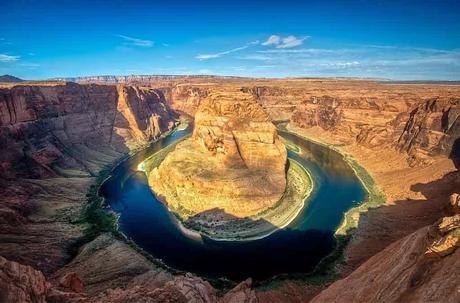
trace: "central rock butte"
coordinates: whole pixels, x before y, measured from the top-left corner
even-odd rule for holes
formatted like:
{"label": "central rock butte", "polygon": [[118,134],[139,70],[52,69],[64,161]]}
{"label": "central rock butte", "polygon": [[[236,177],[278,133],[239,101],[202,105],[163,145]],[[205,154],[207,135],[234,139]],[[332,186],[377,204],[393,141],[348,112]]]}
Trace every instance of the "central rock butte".
{"label": "central rock butte", "polygon": [[195,116],[195,126],[192,137],[178,144],[172,152],[168,154],[160,166],[149,173],[149,183],[156,193],[161,196],[169,208],[186,218],[206,211],[215,210],[239,218],[255,215],[275,205],[282,197],[286,187],[286,170],[287,152],[268,116],[252,95],[238,91],[230,94],[220,93],[213,93],[202,102]]}

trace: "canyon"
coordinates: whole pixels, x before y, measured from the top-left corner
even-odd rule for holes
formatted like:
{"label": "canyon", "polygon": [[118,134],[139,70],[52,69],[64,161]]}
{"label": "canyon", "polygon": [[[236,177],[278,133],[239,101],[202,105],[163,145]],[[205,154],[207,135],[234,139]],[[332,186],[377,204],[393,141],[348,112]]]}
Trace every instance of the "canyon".
{"label": "canyon", "polygon": [[[45,302],[265,302],[369,302],[456,302],[460,301],[459,252],[460,128],[460,85],[389,83],[365,80],[317,79],[262,79],[177,76],[173,77],[141,77],[72,79],[83,83],[59,81],[10,83],[0,84],[0,301]],[[277,147],[276,131],[269,121],[284,121],[288,130],[337,150],[356,161],[370,173],[385,198],[373,207],[352,210],[349,215],[356,223],[347,233],[350,239],[342,258],[334,264],[335,278],[313,283],[292,277],[256,285],[249,279],[221,290],[194,274],[176,271],[137,250],[131,243],[105,229],[88,237],[85,233],[88,223],[80,220],[87,201],[85,195],[101,171],[167,133],[177,125],[180,112],[195,117],[196,128],[191,141],[181,143],[175,148],[200,149],[217,157],[222,148],[233,148],[218,164],[228,160],[230,166],[250,166],[259,163],[260,148],[249,135],[242,134],[250,143],[237,153],[238,139],[228,137],[229,132],[224,132],[224,141],[214,134],[222,129],[211,124],[203,108],[213,108],[216,96],[224,97],[226,106],[233,105],[232,100],[252,100],[254,106],[241,106],[236,117],[247,117],[246,121],[259,121],[263,127],[263,140],[269,137],[270,147],[262,152],[275,172],[277,189],[270,204],[278,198],[285,185],[285,150]],[[256,208],[249,210],[232,209],[236,215],[253,213]],[[255,158],[245,157],[245,147],[250,152]]]}

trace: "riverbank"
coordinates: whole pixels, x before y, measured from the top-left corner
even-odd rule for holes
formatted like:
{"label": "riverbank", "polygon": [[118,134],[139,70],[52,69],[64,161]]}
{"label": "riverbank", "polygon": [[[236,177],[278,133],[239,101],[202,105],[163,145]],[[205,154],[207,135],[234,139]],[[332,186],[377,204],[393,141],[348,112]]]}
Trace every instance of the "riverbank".
{"label": "riverbank", "polygon": [[[290,224],[297,216],[305,206],[306,201],[313,190],[314,183],[310,173],[294,160],[290,159],[290,164],[287,175],[287,185],[286,190],[279,202],[273,207],[262,212],[256,215],[245,218],[239,218],[227,215],[219,211],[210,211],[190,217],[189,212],[183,209],[172,209],[165,200],[163,203],[168,206],[169,210],[176,215],[177,222],[184,234],[189,234],[196,238],[198,233],[214,240],[223,241],[246,241],[260,239],[268,236],[280,229],[284,228]],[[158,166],[168,153],[174,149],[176,142],[151,156],[143,161],[141,166],[144,171],[148,172]]]}
{"label": "riverbank", "polygon": [[[113,212],[107,210],[105,200],[100,192],[101,188],[118,166],[128,159],[141,155],[141,153],[154,143],[170,135],[176,131],[186,129],[189,125],[189,121],[187,117],[181,116],[179,121],[174,128],[162,134],[156,139],[130,151],[112,163],[102,167],[95,178],[94,183],[89,186],[86,195],[86,202],[81,210],[80,217],[77,222],[84,226],[83,231],[84,237],[80,239],[72,246],[72,250],[76,250],[83,244],[92,240],[102,233],[109,232],[121,238],[127,238],[119,231],[118,224],[118,216]],[[143,168],[142,162],[138,164],[138,169]]]}
{"label": "riverbank", "polygon": [[352,209],[347,213],[337,231],[337,235],[347,234],[352,239],[344,249],[343,262],[337,267],[341,275],[347,275],[368,259],[395,241],[424,226],[431,224],[443,215],[446,198],[456,188],[450,177],[456,169],[452,161],[446,157],[441,156],[433,157],[431,164],[420,166],[409,166],[407,154],[400,152],[392,146],[371,148],[357,144],[354,140],[348,139],[339,134],[334,134],[318,128],[306,129],[290,124],[287,129],[307,139],[332,148],[341,153],[353,168],[371,194],[366,202]]}
{"label": "riverbank", "polygon": [[282,129],[282,130],[290,133],[317,144],[333,150],[340,154],[354,172],[356,176],[361,182],[367,193],[367,198],[357,206],[352,208],[344,214],[344,217],[341,223],[335,231],[335,236],[347,236],[351,230],[357,228],[359,219],[361,213],[368,211],[368,209],[377,207],[384,204],[386,200],[385,194],[383,192],[377,185],[373,178],[366,170],[351,154],[346,152],[337,144],[332,144],[314,137],[306,136],[302,135],[302,129],[298,129],[288,125]]}

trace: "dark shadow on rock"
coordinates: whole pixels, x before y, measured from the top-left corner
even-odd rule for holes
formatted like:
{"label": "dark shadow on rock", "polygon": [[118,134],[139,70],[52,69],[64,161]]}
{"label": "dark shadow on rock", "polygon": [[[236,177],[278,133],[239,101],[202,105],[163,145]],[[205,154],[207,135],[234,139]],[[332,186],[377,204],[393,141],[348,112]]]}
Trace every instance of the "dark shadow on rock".
{"label": "dark shadow on rock", "polygon": [[354,231],[354,238],[347,250],[347,266],[345,270],[346,273],[352,271],[369,258],[385,248],[393,242],[423,227],[432,224],[445,215],[447,210],[448,200],[451,193],[460,188],[460,172],[456,171],[445,174],[441,179],[426,183],[418,183],[411,186],[412,190],[419,192],[426,198],[422,199],[412,199],[398,200],[390,204],[371,209],[367,212],[361,215],[358,226]]}
{"label": "dark shadow on rock", "polygon": [[[114,209],[123,209],[121,220],[128,231],[130,238],[147,252],[174,268],[199,274],[205,277],[216,279],[222,277],[226,277],[235,281],[240,281],[250,277],[260,281],[282,273],[304,273],[312,271],[320,260],[332,252],[336,244],[334,235],[332,231],[310,230],[302,231],[289,228],[280,229],[263,220],[258,221],[257,224],[262,224],[278,231],[265,238],[252,241],[219,241],[203,236],[201,241],[182,232],[177,226],[176,219],[161,202],[152,200],[152,194],[148,186],[145,174],[137,174],[131,179],[125,180],[123,185],[131,189],[137,187],[137,190],[128,192],[128,196],[115,188],[120,186],[121,179],[107,184],[106,192],[110,194],[111,201],[121,201],[112,205]],[[250,219],[241,219],[226,213],[221,210],[218,215],[225,220],[242,220],[242,224],[256,224]],[[144,179],[145,186],[134,186]],[[116,197],[111,195],[121,195]]]}
{"label": "dark shadow on rock", "polygon": [[[265,280],[277,275],[292,276],[301,276],[313,271],[321,259],[333,252],[336,245],[336,240],[332,231],[313,230],[300,230],[289,228],[280,228],[263,219],[259,219],[255,221],[250,218],[239,218],[227,213],[221,209],[215,209],[198,214],[197,217],[206,218],[211,212],[214,219],[209,222],[209,227],[222,221],[232,222],[243,228],[251,229],[255,226],[262,226],[269,230],[276,231],[268,236],[260,239],[248,241],[217,241],[203,235],[203,245],[194,245],[186,244],[183,248],[186,253],[187,261],[181,260],[180,264],[185,270],[203,274],[212,278],[226,277],[235,281],[240,281],[250,277],[258,281]],[[199,230],[199,225],[193,228]]]}
{"label": "dark shadow on rock", "polygon": [[460,169],[460,137],[456,139],[453,144],[452,147],[449,157],[453,162],[456,168],[459,169]]}
{"label": "dark shadow on rock", "polygon": [[[0,104],[9,109],[0,127],[0,209],[0,255],[23,264],[30,265],[47,273],[52,272],[66,263],[71,257],[67,249],[83,236],[78,222],[88,187],[95,180],[88,177],[99,175],[100,170],[111,165],[130,151],[125,138],[137,133],[133,128],[139,126],[140,131],[146,131],[152,125],[151,116],[160,116],[159,125],[163,131],[167,129],[169,120],[177,116],[167,105],[159,103],[165,99],[160,91],[150,91],[142,96],[126,90],[130,94],[130,100],[124,100],[134,117],[130,124],[118,106],[120,100],[116,86],[96,85],[81,85],[74,83],[65,84],[47,87],[32,86],[20,86],[0,90]],[[12,224],[21,223],[18,227]]]}

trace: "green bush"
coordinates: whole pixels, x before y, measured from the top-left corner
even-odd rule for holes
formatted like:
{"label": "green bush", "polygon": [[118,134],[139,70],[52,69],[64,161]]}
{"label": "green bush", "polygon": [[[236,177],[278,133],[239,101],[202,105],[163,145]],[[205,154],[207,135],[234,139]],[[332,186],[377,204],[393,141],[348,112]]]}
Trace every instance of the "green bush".
{"label": "green bush", "polygon": [[86,203],[82,211],[80,218],[79,223],[85,224],[84,235],[86,241],[90,241],[102,233],[109,232],[116,234],[117,230],[117,216],[113,213],[105,209],[104,208],[104,199],[98,194],[98,190],[102,183],[109,175],[110,171],[107,169],[103,169],[98,176],[94,184],[90,186],[86,195]]}

